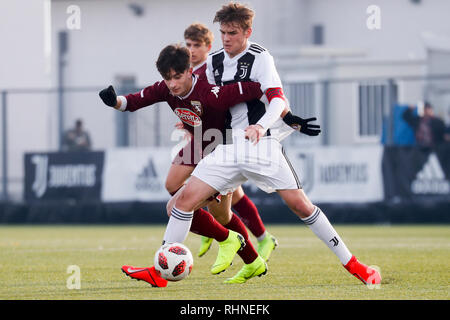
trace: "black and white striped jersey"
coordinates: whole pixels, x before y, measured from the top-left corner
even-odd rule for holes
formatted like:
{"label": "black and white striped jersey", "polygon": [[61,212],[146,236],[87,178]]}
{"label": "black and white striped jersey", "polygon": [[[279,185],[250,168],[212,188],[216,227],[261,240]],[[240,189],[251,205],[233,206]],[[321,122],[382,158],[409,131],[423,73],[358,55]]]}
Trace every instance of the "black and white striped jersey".
{"label": "black and white striped jersey", "polygon": [[[261,89],[264,93],[268,88],[281,88],[282,84],[274,63],[274,59],[266,49],[255,43],[248,41],[246,49],[241,53],[231,59],[223,48],[210,54],[207,60],[207,64],[206,73],[208,81],[212,84],[221,85],[241,81],[252,81],[261,83]],[[260,99],[238,104],[230,108],[227,119],[226,128],[238,129],[243,130],[252,124],[256,124],[266,111],[266,107],[269,103],[265,95]],[[291,132],[290,129],[285,128],[283,120],[279,119],[275,123],[266,134],[274,136],[274,128],[278,130],[282,128]]]}

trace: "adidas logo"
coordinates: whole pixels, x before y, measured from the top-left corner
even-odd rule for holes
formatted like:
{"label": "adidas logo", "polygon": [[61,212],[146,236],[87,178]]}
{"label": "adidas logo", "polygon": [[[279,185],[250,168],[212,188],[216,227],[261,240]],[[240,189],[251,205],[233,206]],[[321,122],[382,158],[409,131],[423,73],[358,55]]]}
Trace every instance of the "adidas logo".
{"label": "adidas logo", "polygon": [[146,189],[144,190],[155,191],[160,191],[162,187],[161,183],[158,179],[158,176],[153,163],[152,159],[150,159],[148,163],[143,169],[139,175],[138,175],[136,183],[136,188],[139,190]]}
{"label": "adidas logo", "polygon": [[417,172],[416,178],[411,185],[411,191],[416,194],[450,194],[450,183],[445,179],[445,174],[435,153],[431,153],[427,161],[424,165],[421,171]]}
{"label": "adidas logo", "polygon": [[217,70],[215,70],[214,74],[215,76],[219,76],[219,71]]}

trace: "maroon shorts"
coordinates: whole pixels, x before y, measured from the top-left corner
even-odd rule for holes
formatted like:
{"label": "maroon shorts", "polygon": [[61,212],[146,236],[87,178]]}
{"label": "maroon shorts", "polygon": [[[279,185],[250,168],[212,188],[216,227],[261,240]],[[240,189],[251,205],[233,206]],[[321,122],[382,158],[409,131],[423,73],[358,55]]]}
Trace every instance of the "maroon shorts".
{"label": "maroon shorts", "polygon": [[182,148],[172,162],[172,164],[181,165],[193,166],[194,167],[199,163],[202,158],[202,145],[198,143],[195,143],[193,139],[186,145],[186,146]]}
{"label": "maroon shorts", "polygon": [[[190,166],[195,167],[202,158],[202,148],[201,144],[195,143],[192,139],[186,146],[182,148],[172,162],[172,164]],[[215,200],[220,204],[221,197],[220,193],[216,193],[216,194],[208,198],[209,201]]]}

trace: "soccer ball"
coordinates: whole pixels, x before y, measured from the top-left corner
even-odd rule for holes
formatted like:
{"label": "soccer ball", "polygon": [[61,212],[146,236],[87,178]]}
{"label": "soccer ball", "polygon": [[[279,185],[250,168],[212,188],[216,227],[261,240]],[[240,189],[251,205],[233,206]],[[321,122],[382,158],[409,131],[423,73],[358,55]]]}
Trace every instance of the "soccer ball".
{"label": "soccer ball", "polygon": [[191,272],[193,265],[193,258],[191,253],[189,249],[184,245],[180,243],[171,243],[169,244],[165,244],[159,248],[155,255],[154,260],[154,265],[156,270],[160,273],[161,277],[169,281],[178,281],[183,279],[187,277]]}

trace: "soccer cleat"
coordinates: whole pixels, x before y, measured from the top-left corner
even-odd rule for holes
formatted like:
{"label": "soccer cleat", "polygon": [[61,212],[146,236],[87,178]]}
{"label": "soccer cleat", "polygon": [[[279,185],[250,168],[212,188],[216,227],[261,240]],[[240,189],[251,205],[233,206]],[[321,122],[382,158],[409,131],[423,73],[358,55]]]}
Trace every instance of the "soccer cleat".
{"label": "soccer cleat", "polygon": [[124,265],[121,269],[126,275],[130,277],[139,281],[142,280],[152,285],[152,287],[166,287],[168,282],[168,281],[164,279],[160,276],[158,271],[156,271],[154,266],[150,267],[141,268],[131,267],[133,266]]}
{"label": "soccer cleat", "polygon": [[265,260],[263,261],[268,261],[271,254],[278,244],[278,243],[277,239],[267,232],[265,237],[262,241],[258,242],[257,249],[258,254]]}
{"label": "soccer cleat", "polygon": [[229,234],[226,240],[219,242],[219,249],[216,260],[211,269],[211,274],[218,274],[226,270],[232,263],[232,261],[237,252],[242,249],[245,245],[245,240],[243,236],[235,231],[229,230]]}
{"label": "soccer cleat", "polygon": [[253,262],[249,264],[245,264],[241,269],[235,276],[224,281],[224,283],[244,283],[248,280],[254,277],[259,276],[259,277],[266,274],[268,269],[267,264],[261,256],[258,256]]}
{"label": "soccer cleat", "polygon": [[381,282],[381,276],[378,271],[367,266],[361,263],[357,260],[355,256],[352,256],[350,260],[344,267],[348,271],[357,278],[367,285],[380,284]]}
{"label": "soccer cleat", "polygon": [[202,236],[201,239],[201,244],[198,253],[198,257],[202,257],[210,248],[212,244],[213,240],[212,238],[207,238],[209,237]]}

